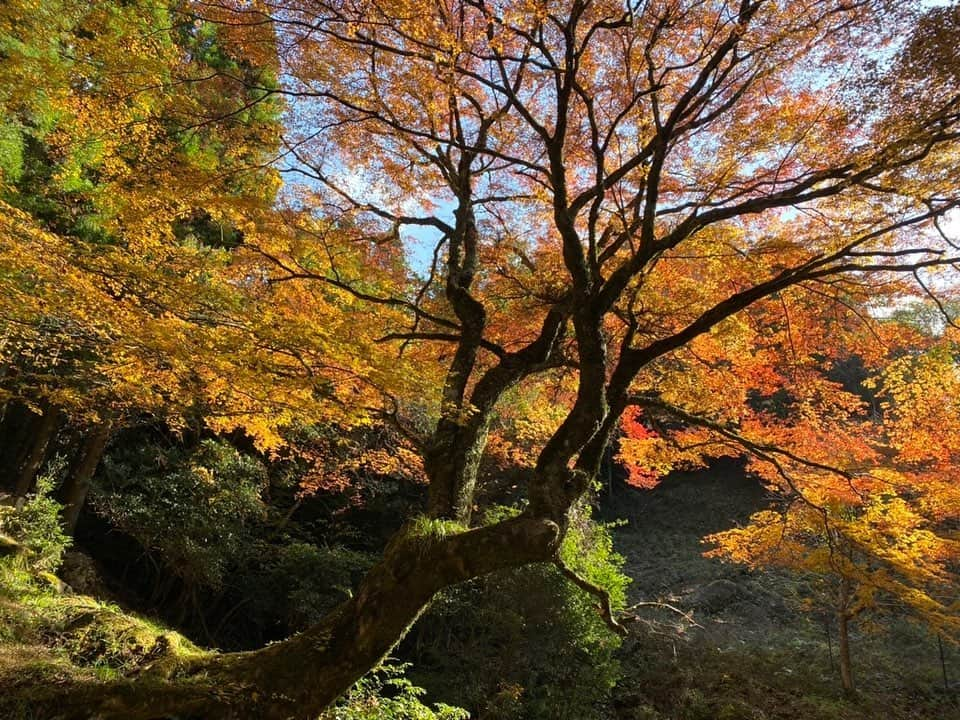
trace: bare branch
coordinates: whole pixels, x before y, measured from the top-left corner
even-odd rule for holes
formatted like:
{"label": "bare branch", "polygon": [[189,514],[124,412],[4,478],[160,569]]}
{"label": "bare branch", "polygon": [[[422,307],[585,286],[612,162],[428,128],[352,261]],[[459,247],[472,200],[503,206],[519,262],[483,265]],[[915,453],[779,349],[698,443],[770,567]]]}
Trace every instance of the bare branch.
{"label": "bare branch", "polygon": [[621,636],[627,636],[628,630],[613,616],[609,592],[603,588],[591,582],[578,574],[564,563],[558,554],[553,558],[553,563],[561,573],[565,577],[580,588],[594,596],[598,599],[598,610],[605,623],[612,631]]}

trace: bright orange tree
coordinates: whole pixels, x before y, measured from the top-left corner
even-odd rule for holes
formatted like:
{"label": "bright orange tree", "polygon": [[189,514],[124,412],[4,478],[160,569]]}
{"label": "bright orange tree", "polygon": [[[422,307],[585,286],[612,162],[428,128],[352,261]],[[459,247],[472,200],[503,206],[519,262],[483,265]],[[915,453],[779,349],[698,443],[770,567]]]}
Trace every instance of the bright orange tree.
{"label": "bright orange tree", "polygon": [[748,468],[783,499],[779,509],[759,512],[747,526],[710,536],[711,554],[757,567],[780,565],[822,576],[828,586],[828,607],[835,612],[840,634],[841,674],[844,685],[852,690],[848,626],[861,612],[891,601],[949,637],[958,638],[955,564],[960,554],[955,528],[960,515],[960,498],[951,468],[957,462],[951,431],[958,418],[955,400],[954,327],[944,302],[953,292],[946,288],[928,304],[940,318],[922,328],[898,320],[908,312],[890,312],[911,290],[893,281],[881,287],[863,284],[798,286],[757,302],[716,332],[696,338],[649,379],[656,392],[638,395],[636,408],[625,413],[619,457],[629,471],[628,482],[642,488],[654,487],[663,474],[677,465],[700,465],[713,456],[749,456]]}
{"label": "bright orange tree", "polygon": [[[418,438],[429,483],[428,519],[403,529],[353,595],[313,629],[254,653],[197,658],[182,676],[158,683],[125,682],[89,701],[82,693],[62,693],[61,712],[137,719],[163,712],[277,718],[314,716],[388,652],[439,589],[496,569],[557,559],[569,513],[589,489],[620,416],[633,404],[685,423],[711,445],[721,436],[804,481],[796,491],[816,504],[817,484],[836,486],[833,464],[866,466],[880,453],[858,437],[856,404],[814,369],[874,302],[890,306],[906,293],[948,287],[959,252],[934,224],[957,205],[958,65],[950,33],[925,33],[923,22],[955,29],[960,23],[952,10],[925,21],[882,1],[658,0],[642,3],[578,0],[408,2],[404,0],[253,3],[204,3],[211,18],[236,32],[274,27],[282,56],[280,92],[296,104],[285,141],[285,171],[312,179],[300,197],[292,236],[250,232],[245,250],[265,260],[260,278],[266,287],[319,286],[366,309],[368,323],[385,323],[382,341],[406,347],[404,357],[441,357],[442,376],[418,407],[436,419]],[[480,459],[507,395],[554,376],[570,385],[555,396],[561,412],[539,414],[524,513],[488,526],[470,529]],[[752,410],[743,377],[750,375],[762,401],[786,377],[796,404],[785,418]],[[412,238],[434,246],[418,285],[395,262]],[[764,328],[794,340],[789,350],[757,342]],[[410,382],[408,364],[398,373],[383,365],[376,383]],[[411,406],[398,401],[393,416],[410,429]],[[790,416],[803,417],[805,431],[793,435]],[[429,379],[437,363],[414,364]],[[335,233],[316,229],[319,214]]]}
{"label": "bright orange tree", "polygon": [[[662,473],[678,463],[700,463],[714,455],[749,456],[748,468],[781,497],[780,507],[756,513],[748,525],[707,537],[714,547],[708,554],[759,567],[779,565],[821,576],[825,593],[813,599],[833,610],[839,630],[841,678],[846,689],[853,689],[848,625],[864,611],[894,602],[950,638],[958,635],[955,567],[960,551],[954,528],[960,516],[960,496],[950,468],[957,460],[949,433],[956,414],[951,331],[936,339],[889,320],[872,320],[856,313],[849,295],[838,318],[835,306],[791,293],[753,307],[736,330],[748,367],[736,368],[737,360],[719,356],[731,372],[713,392],[740,398],[709,417],[687,411],[667,395],[647,399],[644,412],[626,416],[620,456],[630,470],[630,480],[641,487],[653,487]],[[679,369],[683,383],[719,359],[707,344],[695,343],[695,365]],[[671,374],[660,377],[664,387],[677,380]],[[829,343],[819,335],[829,327]]]}

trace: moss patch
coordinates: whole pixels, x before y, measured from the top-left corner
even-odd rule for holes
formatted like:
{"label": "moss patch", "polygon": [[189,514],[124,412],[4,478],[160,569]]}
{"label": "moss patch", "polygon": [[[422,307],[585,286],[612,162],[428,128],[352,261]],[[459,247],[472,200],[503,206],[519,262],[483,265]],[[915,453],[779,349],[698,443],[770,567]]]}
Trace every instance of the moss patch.
{"label": "moss patch", "polygon": [[0,684],[6,691],[0,699],[0,716],[15,718],[31,718],[31,691],[60,685],[112,681],[135,675],[170,677],[180,668],[207,654],[181,635],[115,606],[87,596],[64,593],[55,581],[42,572],[33,572],[17,559],[7,558],[0,561]]}

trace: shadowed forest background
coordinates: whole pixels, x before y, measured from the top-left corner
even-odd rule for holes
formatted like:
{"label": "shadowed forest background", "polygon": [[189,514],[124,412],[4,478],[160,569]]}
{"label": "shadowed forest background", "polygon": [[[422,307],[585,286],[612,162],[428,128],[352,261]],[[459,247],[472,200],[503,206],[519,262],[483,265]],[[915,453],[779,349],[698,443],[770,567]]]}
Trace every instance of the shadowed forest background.
{"label": "shadowed forest background", "polygon": [[958,363],[960,152],[960,5],[869,0],[623,0],[143,1],[12,0],[0,5],[0,716],[15,718],[109,719],[694,720],[960,718],[960,369]]}

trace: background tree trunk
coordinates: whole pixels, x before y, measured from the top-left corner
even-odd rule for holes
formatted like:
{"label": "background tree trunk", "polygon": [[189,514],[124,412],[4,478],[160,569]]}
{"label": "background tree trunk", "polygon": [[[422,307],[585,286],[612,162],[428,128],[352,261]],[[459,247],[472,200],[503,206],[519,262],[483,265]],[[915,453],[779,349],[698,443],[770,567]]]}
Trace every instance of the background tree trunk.
{"label": "background tree trunk", "polygon": [[850,655],[849,634],[849,620],[845,612],[840,612],[838,616],[839,656],[839,662],[842,686],[845,691],[849,693],[854,691],[854,687]]}
{"label": "background tree trunk", "polygon": [[12,491],[17,487],[18,470],[24,462],[30,449],[30,441],[32,424],[36,421],[37,415],[29,410],[21,401],[13,400],[4,406],[0,417],[0,467],[4,473],[2,481],[3,486]]}
{"label": "background tree trunk", "polygon": [[59,412],[50,405],[45,403],[43,414],[35,423],[34,435],[26,457],[18,469],[15,493],[18,508],[22,507],[25,497],[33,488],[37,474],[47,455],[47,451],[59,423]]}
{"label": "background tree trunk", "polygon": [[88,493],[91,479],[102,457],[110,437],[112,426],[111,421],[105,421],[98,425],[85,437],[77,460],[61,489],[61,494],[64,504],[62,520],[65,531],[72,536]]}
{"label": "background tree trunk", "polygon": [[839,663],[842,686],[847,693],[851,693],[855,690],[853,678],[850,654],[849,631],[849,625],[851,614],[849,609],[852,589],[850,581],[844,577],[840,583],[839,597],[837,618],[838,622]]}

